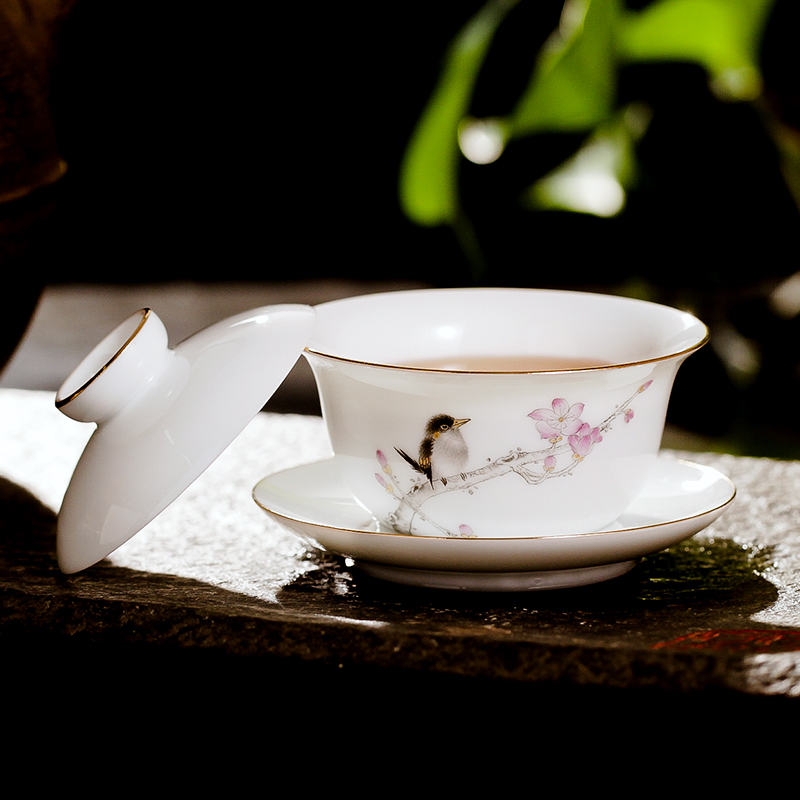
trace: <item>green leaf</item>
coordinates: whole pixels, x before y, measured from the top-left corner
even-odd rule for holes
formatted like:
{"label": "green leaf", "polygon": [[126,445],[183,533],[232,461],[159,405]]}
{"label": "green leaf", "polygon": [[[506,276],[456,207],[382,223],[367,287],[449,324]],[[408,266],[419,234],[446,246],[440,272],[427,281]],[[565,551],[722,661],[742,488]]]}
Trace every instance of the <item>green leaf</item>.
{"label": "green leaf", "polygon": [[621,55],[629,61],[677,60],[698,63],[707,70],[712,80],[712,86],[720,96],[734,100],[748,100],[757,96],[761,87],[758,65],[758,47],[766,20],[775,0],[659,0],[642,11],[626,14],[619,29],[619,43]]}
{"label": "green leaf", "polygon": [[466,115],[477,77],[497,28],[518,0],[493,0],[468,22],[451,45],[445,59],[442,75],[412,137],[403,159],[400,176],[400,202],[405,214],[412,220],[423,225],[455,224],[459,211],[457,171],[459,155],[458,144],[458,129],[462,118]]}
{"label": "green leaf", "polygon": [[533,210],[556,209],[607,217],[614,216],[624,208],[627,191],[637,178],[637,166],[634,150],[635,142],[643,136],[649,123],[650,109],[641,106],[633,105],[617,113],[614,117],[597,128],[573,156],[553,171],[532,185],[523,199],[523,203]]}
{"label": "green leaf", "polygon": [[550,38],[541,51],[531,79],[509,122],[510,134],[515,137],[543,131],[570,131],[590,129],[609,117],[614,104],[616,80],[615,27],[621,13],[620,0],[566,0],[560,27]]}

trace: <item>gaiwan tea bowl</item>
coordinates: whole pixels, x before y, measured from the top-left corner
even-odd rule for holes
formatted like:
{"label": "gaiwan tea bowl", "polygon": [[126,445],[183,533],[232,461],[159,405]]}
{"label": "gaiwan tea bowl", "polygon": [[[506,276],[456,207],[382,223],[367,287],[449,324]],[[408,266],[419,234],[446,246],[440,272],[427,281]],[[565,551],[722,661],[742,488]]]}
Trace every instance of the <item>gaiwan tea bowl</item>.
{"label": "gaiwan tea bowl", "polygon": [[352,297],[318,305],[314,330],[304,353],[314,373],[337,470],[357,501],[388,529],[407,534],[447,537],[527,537],[588,532],[602,529],[621,515],[641,490],[657,457],[673,382],[683,360],[707,341],[708,328],[690,313],[645,301],[597,294],[526,289],[434,289]]}

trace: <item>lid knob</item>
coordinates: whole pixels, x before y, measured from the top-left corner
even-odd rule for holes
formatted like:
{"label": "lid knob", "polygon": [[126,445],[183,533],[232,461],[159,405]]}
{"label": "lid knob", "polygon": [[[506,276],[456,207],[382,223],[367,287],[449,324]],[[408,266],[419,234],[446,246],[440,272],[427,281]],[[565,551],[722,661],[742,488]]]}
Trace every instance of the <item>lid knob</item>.
{"label": "lid knob", "polygon": [[56,406],[65,415],[82,422],[102,422],[122,409],[162,372],[170,361],[172,353],[169,349],[167,332],[160,318],[151,309],[142,309],[121,323],[93,349],[63,383],[56,396]]}

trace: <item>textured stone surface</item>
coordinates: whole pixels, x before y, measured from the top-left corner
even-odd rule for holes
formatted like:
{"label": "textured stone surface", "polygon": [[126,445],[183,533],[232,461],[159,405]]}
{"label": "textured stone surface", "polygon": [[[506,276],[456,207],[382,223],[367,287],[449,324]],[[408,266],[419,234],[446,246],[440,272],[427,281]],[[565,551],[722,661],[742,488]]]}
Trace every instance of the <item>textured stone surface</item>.
{"label": "textured stone surface", "polygon": [[0,389],[0,500],[3,510],[0,526],[0,642],[5,656],[28,662],[24,653],[68,653],[120,654],[120,664],[131,658],[173,659],[168,663],[246,665],[258,674],[333,676],[364,688],[363,674],[376,681],[391,675],[392,687],[450,680],[455,687],[491,686],[524,690],[583,688],[600,691],[663,692],[670,697],[729,696],[741,698],[800,696],[800,503],[793,490],[800,482],[800,464],[713,454],[668,454],[716,466],[737,482],[737,500],[714,525],[687,542],[648,558],[623,578],[586,588],[522,594],[475,595],[408,588],[371,580],[341,560],[313,550],[267,519],[251,500],[252,485],[271,471],[328,456],[327,438],[320,418],[262,413],[191,488],[149,526],[96,567],[72,576],[61,575],[55,561],[55,513],[91,428],[64,418],[54,409],[52,393]]}

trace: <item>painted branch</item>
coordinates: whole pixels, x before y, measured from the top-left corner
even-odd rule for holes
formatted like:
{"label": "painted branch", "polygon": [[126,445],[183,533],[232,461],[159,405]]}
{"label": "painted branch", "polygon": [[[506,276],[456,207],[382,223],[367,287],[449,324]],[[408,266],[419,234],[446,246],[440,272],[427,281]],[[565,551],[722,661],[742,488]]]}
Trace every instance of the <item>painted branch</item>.
{"label": "painted branch", "polygon": [[[418,482],[401,497],[398,507],[386,520],[394,529],[406,533],[410,532],[414,518],[420,516],[446,534],[453,535],[424,514],[422,507],[432,497],[455,491],[467,491],[483,482],[514,472],[533,486],[551,478],[565,476],[571,473],[584,457],[574,452],[568,464],[559,469],[555,469],[555,459],[560,455],[572,452],[573,448],[569,442],[560,437],[550,440],[550,447],[534,451],[516,450],[494,460],[480,468],[463,474],[452,476],[436,483]],[[599,425],[596,430],[604,433],[610,430],[613,421],[630,410],[630,403],[649,386],[649,382],[642,386]],[[543,465],[541,471],[530,470],[528,466],[539,463]],[[546,463],[547,459],[553,460],[551,466]]]}

